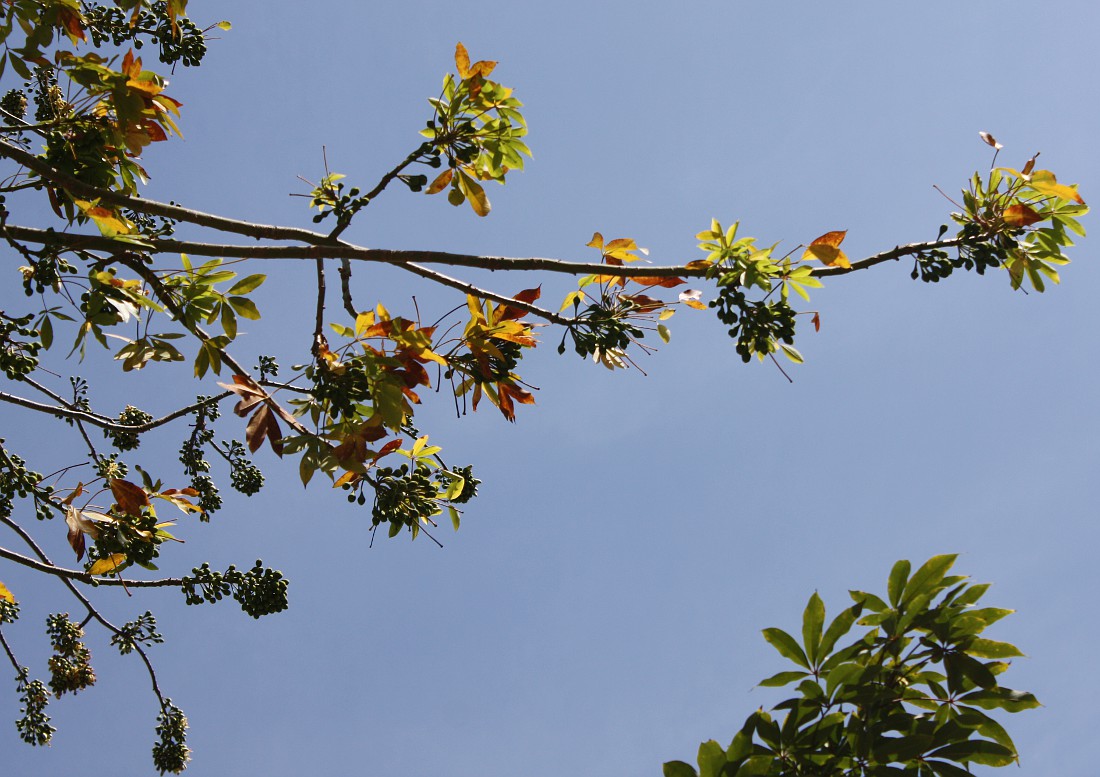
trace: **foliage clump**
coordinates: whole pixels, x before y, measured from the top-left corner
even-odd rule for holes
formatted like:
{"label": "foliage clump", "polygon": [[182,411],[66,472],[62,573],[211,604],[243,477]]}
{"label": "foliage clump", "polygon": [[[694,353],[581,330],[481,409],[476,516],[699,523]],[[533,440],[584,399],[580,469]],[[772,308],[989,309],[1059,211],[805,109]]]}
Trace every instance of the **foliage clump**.
{"label": "foliage clump", "polygon": [[[1040,706],[1034,695],[1003,687],[998,679],[1009,667],[1008,659],[1023,655],[1014,645],[986,638],[982,632],[1012,611],[976,605],[990,586],[970,583],[967,577],[948,574],[957,556],[935,556],[914,571],[908,561],[899,561],[890,572],[885,599],[863,591],[850,591],[853,602],[826,624],[825,605],[816,593],[811,596],[802,617],[801,640],[778,628],[764,629],[763,637],[796,666],[761,681],[761,687],[796,686],[797,695],[774,705],[775,715],[760,709],[750,715],[727,748],[712,740],[700,745],[697,770],[681,760],[664,764],[664,777],[736,777],[740,775],[850,777],[896,774],[960,777],[973,765],[1002,766],[1018,763],[1015,745],[1003,726],[987,712],[997,710],[1012,713]],[[867,629],[854,641],[841,642],[856,624]]]}

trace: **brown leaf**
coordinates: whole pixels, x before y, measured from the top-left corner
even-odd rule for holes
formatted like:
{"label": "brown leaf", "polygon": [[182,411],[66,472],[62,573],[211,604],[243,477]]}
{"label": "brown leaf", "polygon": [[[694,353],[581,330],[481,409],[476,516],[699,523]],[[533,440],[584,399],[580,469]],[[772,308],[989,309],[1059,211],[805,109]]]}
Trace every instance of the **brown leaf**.
{"label": "brown leaf", "polygon": [[646,313],[661,309],[666,305],[663,301],[644,294],[636,294],[634,295],[623,295],[623,299],[629,300],[636,305],[639,312]]}
{"label": "brown leaf", "polygon": [[280,440],[282,436],[280,428],[268,405],[263,405],[252,415],[246,426],[246,441],[251,452],[256,452],[262,445],[266,438],[269,442],[272,449],[278,456],[282,456],[282,446]]}
{"label": "brown leaf", "polygon": [[140,486],[117,478],[110,481],[110,488],[120,510],[128,515],[140,516],[142,507],[150,504],[148,495]]}
{"label": "brown leaf", "polygon": [[812,322],[814,326],[816,332],[819,332],[821,323],[820,320],[820,313],[815,312],[812,318]]}
{"label": "brown leaf", "polygon": [[979,137],[988,145],[998,150],[1002,149],[1003,145],[998,142],[990,133],[982,131],[983,132],[979,132]]}

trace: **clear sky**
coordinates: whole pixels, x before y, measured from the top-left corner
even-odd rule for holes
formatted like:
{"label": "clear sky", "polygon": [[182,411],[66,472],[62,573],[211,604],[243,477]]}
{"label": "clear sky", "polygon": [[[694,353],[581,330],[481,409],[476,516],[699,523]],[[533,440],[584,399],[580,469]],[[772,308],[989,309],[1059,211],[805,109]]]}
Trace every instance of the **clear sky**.
{"label": "clear sky", "polygon": [[[692,760],[701,739],[729,740],[750,711],[777,698],[753,685],[786,666],[759,633],[769,625],[793,629],[814,589],[836,613],[850,588],[879,591],[894,560],[960,552],[957,571],[994,584],[987,602],[1017,609],[994,633],[1024,650],[1004,684],[1034,692],[1046,706],[1006,719],[1028,774],[1093,775],[1096,674],[1085,660],[1097,640],[1097,376],[1095,239],[1080,241],[1060,285],[1041,295],[1012,292],[1004,273],[925,285],[910,280],[908,262],[829,281],[812,298],[823,328],[802,333],[791,385],[769,363],[743,365],[713,313],[682,311],[670,322],[673,342],[626,374],[554,353],[560,333],[546,331],[522,374],[542,390],[511,427],[490,407],[457,420],[447,395],[432,395],[417,416],[455,462],[471,462],[484,484],[457,534],[443,532],[444,548],[405,538],[366,545],[370,513],[321,486],[302,491],[294,462],[259,454],[269,485],[253,500],[231,499],[210,525],[180,527],[186,545],[165,554],[165,573],[262,559],[291,579],[291,610],[253,622],[232,604],[186,608],[179,593],[96,592],[105,609],[125,621],[152,608],[168,642],[152,650],[162,687],[191,719],[192,775],[658,776],[663,760]],[[169,93],[183,101],[183,140],[148,153],[149,196],[244,219],[309,226],[305,200],[287,197],[322,175],[322,147],[332,168],[367,186],[413,149],[459,39],[475,57],[500,60],[495,75],[525,102],[533,157],[526,172],[489,191],[495,209],[488,218],[394,188],[345,237],[362,245],[592,260],[591,233],[634,237],[660,264],[700,259],[693,236],[715,218],[787,248],[842,228],[852,258],[934,236],[953,208],[932,186],[954,195],[991,157],[976,133],[989,130],[1006,146],[998,162],[1019,167],[1033,153],[1088,200],[1100,199],[1098,7],[1094,2],[682,2],[602,2],[192,3],[197,22],[233,21],[199,70],[177,69]],[[15,693],[0,692],[0,762],[5,775],[148,774],[156,708],[143,668],[93,631],[89,641],[100,685],[49,707],[59,731],[51,749],[32,749],[17,741]],[[245,359],[272,352],[286,365],[309,358],[311,269],[286,262],[251,270],[272,276],[256,298],[265,317],[240,340]],[[74,608],[63,589],[3,565],[0,576],[23,601],[24,620],[5,630],[36,674],[45,675],[44,614]],[[86,362],[94,396],[120,407],[152,388],[170,402],[214,389],[170,368],[116,381],[110,365]],[[413,301],[441,312],[462,301],[383,270],[356,275],[356,301],[411,314]],[[2,436],[42,451],[61,445],[4,408]],[[183,432],[149,440],[170,472]],[[540,281],[494,275],[485,281],[510,294]],[[571,284],[548,279],[544,298],[561,299]],[[9,255],[7,293],[21,294]],[[64,526],[50,545],[64,559]]]}

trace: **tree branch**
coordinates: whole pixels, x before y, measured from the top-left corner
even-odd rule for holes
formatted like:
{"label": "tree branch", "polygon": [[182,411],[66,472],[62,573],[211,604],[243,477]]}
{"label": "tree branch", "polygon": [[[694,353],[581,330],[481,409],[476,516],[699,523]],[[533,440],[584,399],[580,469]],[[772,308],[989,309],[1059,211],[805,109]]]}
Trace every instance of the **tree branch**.
{"label": "tree branch", "polygon": [[[123,580],[118,578],[94,576],[83,571],[64,568],[48,563],[41,562],[2,547],[0,547],[0,557],[37,571],[91,585],[104,586],[117,586],[131,588],[179,587],[184,583],[183,578],[170,578],[154,580]],[[12,522],[8,518],[2,521],[10,526]]]}
{"label": "tree branch", "polygon": [[[710,268],[703,267],[638,265],[620,266],[537,257],[513,257],[461,254],[438,251],[404,250],[368,248],[351,244],[291,246],[270,245],[248,246],[165,239],[147,242],[141,250],[150,254],[183,253],[201,256],[264,259],[316,260],[322,258],[334,258],[402,265],[411,263],[447,265],[494,271],[542,271],[576,276],[590,274],[629,278],[646,277],[683,277],[706,278]],[[64,250],[97,250],[116,254],[133,251],[134,245],[101,236],[65,233],[11,225],[0,227],[4,234],[19,240],[58,247]],[[853,262],[851,268],[833,267],[814,267],[814,275],[820,277],[842,275],[871,267],[877,264],[904,256],[982,242],[986,235],[907,244]]]}

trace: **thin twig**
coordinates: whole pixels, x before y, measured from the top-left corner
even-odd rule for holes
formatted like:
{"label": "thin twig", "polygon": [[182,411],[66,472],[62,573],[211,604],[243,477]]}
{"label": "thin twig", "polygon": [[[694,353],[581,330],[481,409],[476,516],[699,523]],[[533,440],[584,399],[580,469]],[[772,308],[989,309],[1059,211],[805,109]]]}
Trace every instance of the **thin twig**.
{"label": "thin twig", "polygon": [[232,392],[225,391],[208,399],[176,410],[165,416],[143,424],[130,426],[112,421],[106,421],[98,414],[92,414],[82,411],[40,403],[5,392],[0,392],[0,401],[6,402],[62,418],[66,418],[117,433],[142,434],[193,412],[204,405],[215,403],[233,395]]}

